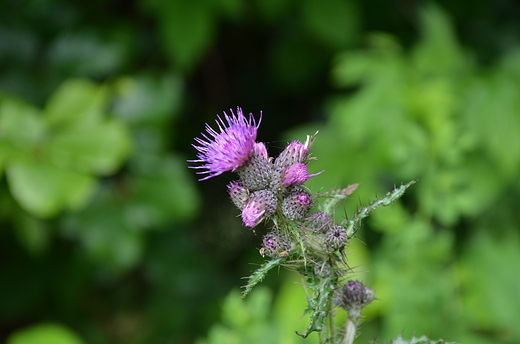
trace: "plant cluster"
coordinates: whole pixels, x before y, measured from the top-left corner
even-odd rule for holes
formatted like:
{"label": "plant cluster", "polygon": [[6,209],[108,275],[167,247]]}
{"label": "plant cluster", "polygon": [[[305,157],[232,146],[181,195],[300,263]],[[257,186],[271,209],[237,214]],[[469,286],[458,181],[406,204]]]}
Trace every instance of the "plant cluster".
{"label": "plant cluster", "polygon": [[[346,199],[357,187],[356,183],[344,189],[313,193],[304,185],[308,179],[321,173],[309,174],[307,166],[312,159],[310,149],[317,133],[308,137],[303,143],[297,140],[290,142],[276,158],[270,157],[264,143],[256,142],[257,132],[261,119],[257,122],[251,113],[247,119],[238,107],[235,115],[231,109],[231,117],[224,112],[224,119],[217,117],[218,131],[206,125],[207,134],[202,134],[202,138],[196,138],[197,159],[188,161],[197,164],[191,168],[199,169],[198,174],[206,175],[203,180],[231,171],[238,174],[239,179],[230,182],[227,187],[231,200],[241,212],[242,222],[254,232],[254,228],[263,221],[271,221],[273,227],[264,235],[260,254],[269,258],[262,266],[251,274],[243,292],[244,297],[260,282],[265,278],[269,270],[278,266],[284,266],[301,274],[308,294],[308,308],[305,312],[310,314],[310,323],[305,333],[296,333],[305,338],[312,332],[319,332],[322,343],[353,343],[362,308],[374,300],[374,291],[358,281],[348,279],[353,270],[347,263],[347,248],[349,240],[353,239],[364,217],[368,216],[369,212],[382,205],[388,205],[400,197],[414,181],[393,190],[383,197],[358,210],[352,218],[336,221],[335,211],[340,201]],[[335,310],[339,306],[349,313],[345,329],[336,329],[334,322]],[[311,213],[311,209],[319,198],[318,210]]]}

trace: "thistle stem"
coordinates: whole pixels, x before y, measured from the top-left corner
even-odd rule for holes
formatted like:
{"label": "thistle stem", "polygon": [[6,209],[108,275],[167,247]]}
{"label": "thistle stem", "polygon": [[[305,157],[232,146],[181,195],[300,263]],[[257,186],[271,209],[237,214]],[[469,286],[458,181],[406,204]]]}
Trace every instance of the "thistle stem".
{"label": "thistle stem", "polygon": [[345,327],[345,333],[342,344],[352,344],[356,335],[357,327],[357,321],[355,321],[349,316],[347,319]]}

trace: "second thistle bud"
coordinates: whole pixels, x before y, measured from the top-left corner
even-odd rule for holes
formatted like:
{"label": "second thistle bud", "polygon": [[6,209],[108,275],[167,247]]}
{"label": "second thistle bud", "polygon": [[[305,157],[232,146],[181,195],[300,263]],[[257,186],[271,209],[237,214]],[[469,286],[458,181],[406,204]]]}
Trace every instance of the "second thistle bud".
{"label": "second thistle bud", "polygon": [[304,190],[300,188],[296,188],[288,194],[284,199],[281,206],[282,212],[289,220],[293,220],[297,221],[302,220],[306,217],[313,205],[313,202],[311,194]]}
{"label": "second thistle bud", "polygon": [[310,230],[315,232],[326,233],[329,229],[331,225],[332,221],[330,216],[326,213],[318,211],[312,214],[305,219],[304,224],[306,228]]}
{"label": "second thistle bud", "polygon": [[260,142],[255,142],[253,148],[253,152],[250,158],[244,166],[237,170],[241,181],[244,186],[245,187],[250,190],[260,190],[265,188],[270,184],[272,177],[272,170],[273,168],[264,143]]}
{"label": "second thistle bud", "polygon": [[349,312],[349,316],[352,318],[357,319],[361,316],[361,309],[367,305],[375,299],[375,295],[373,290],[365,285],[361,282],[356,280],[349,280],[343,287],[338,301],[340,306]]}
{"label": "second thistle bud", "polygon": [[250,227],[254,227],[264,219],[270,217],[275,213],[277,204],[277,199],[276,195],[272,192],[268,190],[262,190],[251,193],[242,210],[242,218],[244,225]]}
{"label": "second thistle bud", "polygon": [[270,257],[282,257],[287,255],[290,250],[292,245],[290,239],[288,235],[279,230],[273,230],[265,235],[263,239],[262,248],[259,253],[263,256],[266,255]]}
{"label": "second thistle bud", "polygon": [[238,209],[242,210],[244,208],[245,204],[249,197],[249,190],[243,186],[241,182],[237,181],[232,181],[227,185],[229,195],[232,201]]}
{"label": "second thistle bud", "polygon": [[335,225],[330,227],[328,231],[326,233],[326,238],[325,242],[327,246],[328,247],[332,249],[339,249],[345,246],[346,243],[348,238],[347,232],[345,228],[341,226],[337,225]]}
{"label": "second thistle bud", "polygon": [[306,163],[308,159],[311,142],[309,136],[307,140],[304,144],[296,140],[289,143],[276,159],[274,163],[275,167],[284,167],[298,163]]}

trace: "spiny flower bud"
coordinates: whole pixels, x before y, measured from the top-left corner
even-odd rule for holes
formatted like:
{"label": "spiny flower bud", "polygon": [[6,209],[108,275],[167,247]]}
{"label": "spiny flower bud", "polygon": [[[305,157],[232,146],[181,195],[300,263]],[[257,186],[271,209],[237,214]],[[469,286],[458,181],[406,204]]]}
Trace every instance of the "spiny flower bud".
{"label": "spiny flower bud", "polygon": [[314,265],[314,271],[315,275],[322,277],[330,276],[333,274],[333,270],[330,264],[326,262],[321,262]]}
{"label": "spiny flower bud", "polygon": [[272,176],[272,170],[273,168],[264,143],[255,142],[253,148],[253,152],[250,158],[244,166],[237,170],[237,172],[241,179],[242,184],[248,189],[254,191],[264,189],[270,184]]}
{"label": "spiny flower bud", "polygon": [[375,295],[373,290],[365,285],[359,281],[355,280],[350,280],[343,286],[341,296],[339,301],[339,305],[349,312],[350,317],[359,318],[361,309],[367,305],[375,299]]}
{"label": "spiny flower bud", "polygon": [[277,198],[275,194],[268,190],[259,190],[261,191],[256,191],[250,194],[249,199],[245,203],[244,207],[242,210],[242,219],[245,226],[251,227],[255,227],[262,219],[267,218],[271,216],[275,213],[277,204]]}
{"label": "spiny flower bud", "polygon": [[266,255],[270,257],[283,257],[287,255],[291,248],[292,244],[290,239],[288,235],[279,230],[273,230],[265,235],[263,239],[262,248],[260,249],[260,253],[262,256]]}
{"label": "spiny flower bud", "polygon": [[337,225],[335,225],[330,227],[326,234],[326,238],[325,242],[327,246],[333,249],[339,249],[345,246],[346,243],[348,238],[346,229],[344,227]]}
{"label": "spiny flower bud", "polygon": [[319,212],[315,212],[306,218],[304,224],[307,229],[318,232],[325,233],[328,231],[330,226],[332,222],[331,217],[326,213],[318,211]]}
{"label": "spiny flower bud", "polygon": [[246,201],[248,200],[249,196],[249,190],[243,186],[241,182],[239,181],[231,181],[227,186],[230,197],[235,206],[241,210],[243,209]]}
{"label": "spiny flower bud", "polygon": [[310,210],[313,205],[311,194],[300,188],[296,188],[288,194],[284,199],[282,203],[282,213],[290,220],[303,220]]}
{"label": "spiny flower bud", "polygon": [[310,137],[308,137],[306,143],[304,144],[296,140],[289,143],[276,159],[274,163],[274,167],[284,167],[298,163],[306,163],[308,159],[310,146]]}

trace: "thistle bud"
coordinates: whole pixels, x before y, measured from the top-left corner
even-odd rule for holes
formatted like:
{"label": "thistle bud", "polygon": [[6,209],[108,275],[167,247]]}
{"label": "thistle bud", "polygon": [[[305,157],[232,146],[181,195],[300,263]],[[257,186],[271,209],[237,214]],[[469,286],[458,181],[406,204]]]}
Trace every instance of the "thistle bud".
{"label": "thistle bud", "polygon": [[284,167],[298,163],[306,163],[308,159],[310,146],[310,139],[308,138],[305,144],[302,143],[296,140],[289,143],[276,159],[274,163],[274,167]]}
{"label": "thistle bud", "polygon": [[232,201],[238,209],[242,210],[244,207],[246,201],[248,200],[249,196],[249,190],[243,186],[241,182],[237,181],[232,181],[227,185],[228,191],[229,194]]}
{"label": "thistle bud", "polygon": [[275,213],[277,204],[277,198],[275,194],[268,190],[262,190],[251,193],[242,210],[242,219],[245,226],[254,227],[262,220],[271,216]]}
{"label": "thistle bud", "polygon": [[245,165],[239,169],[237,171],[241,179],[242,184],[248,189],[254,191],[263,189],[269,186],[272,178],[273,168],[264,143],[254,142],[252,155]]}
{"label": "thistle bud", "polygon": [[349,316],[352,318],[359,318],[361,314],[361,309],[367,305],[375,299],[375,295],[373,290],[365,285],[359,281],[354,280],[350,280],[343,286],[341,294],[338,301],[340,306],[349,312]]}
{"label": "thistle bud", "polygon": [[311,194],[300,188],[296,188],[288,194],[284,199],[281,206],[282,212],[289,220],[301,220],[305,218],[313,205]]}
{"label": "thistle bud", "polygon": [[317,232],[326,233],[329,229],[332,222],[331,217],[326,213],[317,211],[312,214],[305,219],[304,224],[307,229]]}
{"label": "thistle bud", "polygon": [[270,257],[281,257],[286,256],[291,249],[292,244],[290,239],[288,235],[284,233],[279,230],[273,230],[265,235],[263,239],[262,248],[259,253],[263,256],[266,255]]}
{"label": "thistle bud", "polygon": [[330,227],[328,231],[326,233],[326,238],[325,243],[329,248],[334,249],[339,249],[345,246],[346,243],[348,238],[346,229],[344,227],[337,225],[335,225]]}

